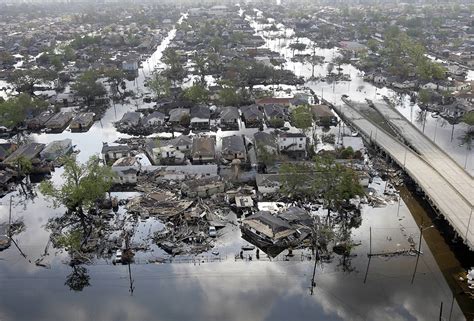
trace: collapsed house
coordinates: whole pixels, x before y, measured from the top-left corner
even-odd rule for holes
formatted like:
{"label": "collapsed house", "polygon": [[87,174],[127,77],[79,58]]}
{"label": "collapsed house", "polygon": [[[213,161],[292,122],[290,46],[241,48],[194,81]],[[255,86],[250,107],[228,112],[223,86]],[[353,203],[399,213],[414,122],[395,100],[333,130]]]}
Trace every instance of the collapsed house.
{"label": "collapsed house", "polygon": [[224,193],[226,185],[224,181],[220,180],[219,177],[206,177],[204,178],[200,178],[186,181],[182,183],[181,187],[181,191],[183,195],[193,198],[198,197],[208,197],[218,193]]}
{"label": "collapsed house", "polygon": [[249,242],[257,246],[269,255],[274,257],[287,248],[297,248],[307,237],[311,235],[311,225],[313,220],[305,210],[295,207],[291,207],[276,215],[272,215],[269,211],[259,211],[243,220],[241,226],[242,237]]}

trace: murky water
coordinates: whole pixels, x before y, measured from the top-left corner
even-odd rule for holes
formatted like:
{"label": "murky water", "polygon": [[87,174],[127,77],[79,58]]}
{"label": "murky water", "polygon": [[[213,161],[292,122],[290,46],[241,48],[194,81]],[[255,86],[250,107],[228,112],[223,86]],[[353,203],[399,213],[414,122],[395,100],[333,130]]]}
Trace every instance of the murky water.
{"label": "murky water", "polygon": [[[474,175],[474,151],[468,149],[466,145],[462,145],[459,139],[466,131],[468,127],[465,123],[460,123],[453,126],[441,118],[434,118],[428,115],[424,123],[416,120],[420,110],[419,105],[411,103],[408,95],[402,95],[386,87],[380,88],[363,80],[363,72],[348,64],[342,64],[340,73],[351,76],[351,81],[339,81],[330,83],[322,81],[316,81],[308,80],[305,85],[310,88],[319,96],[336,105],[343,104],[340,97],[345,94],[355,101],[364,101],[369,98],[373,101],[382,100],[384,96],[391,98],[400,112],[412,123],[421,130],[441,148],[449,154],[455,161],[469,172]],[[300,38],[296,41],[308,45],[304,51],[294,51],[288,46],[296,40],[292,38],[294,32],[291,28],[286,28],[281,24],[277,24],[279,31],[264,31],[266,26],[253,21],[252,26],[257,30],[257,34],[263,36],[266,42],[265,47],[282,54],[286,59],[285,68],[291,70],[298,76],[302,76],[309,80],[311,76],[324,77],[328,74],[328,64],[340,54],[338,48],[328,49],[319,48],[316,44],[306,38]],[[313,55],[313,51],[315,55],[324,57],[324,63],[313,66],[307,62],[294,62],[290,59],[299,54]],[[468,71],[467,81],[474,76],[474,71]],[[333,73],[339,73],[335,65]]]}
{"label": "murky water", "polygon": [[[356,244],[350,257],[335,256],[328,262],[318,263],[315,270],[315,285],[312,296],[310,292],[314,261],[306,259],[310,251],[295,251],[295,256],[287,262],[282,257],[270,262],[266,257],[249,261],[235,260],[234,256],[246,242],[240,238],[240,230],[232,224],[223,229],[215,242],[215,249],[219,251],[220,262],[207,262],[213,254],[205,253],[192,263],[146,264],[147,260],[161,257],[165,254],[155,246],[145,253],[137,253],[137,263],[130,266],[112,265],[108,259],[100,259],[85,267],[90,278],[90,285],[81,292],[70,291],[64,282],[73,269],[67,265],[69,255],[51,248],[44,257],[47,268],[37,266],[33,263],[43,255],[48,243],[49,233],[44,226],[49,218],[62,215],[64,209],[54,209],[40,196],[27,198],[15,192],[13,196],[13,218],[22,217],[27,229],[14,238],[27,258],[22,257],[15,245],[0,253],[0,320],[185,320],[378,320],[437,320],[442,302],[445,320],[465,320],[457,302],[452,300],[452,293],[427,244],[422,240],[423,251],[413,280],[416,256],[373,257],[369,262],[369,235],[372,234],[372,253],[409,249],[409,238],[418,239],[419,228],[410,211],[417,200],[394,202],[382,208],[363,207],[361,226],[352,230],[352,239]],[[111,142],[124,135],[116,133],[112,123],[120,118],[127,111],[136,108],[133,103],[109,108],[102,121],[95,124],[88,133],[35,134],[35,140],[46,142],[67,137],[72,139],[80,150],[79,159],[84,162],[92,154],[99,153],[103,141]],[[138,222],[135,228],[137,243],[142,235],[160,228],[160,223],[152,218]],[[316,87],[337,98],[350,86],[359,86],[353,80],[349,83]],[[142,84],[144,78],[159,61],[159,50],[149,65],[145,63],[138,86]],[[10,195],[6,195],[0,206],[0,221],[7,221]],[[61,169],[53,173],[53,181],[60,181]],[[119,197],[133,197],[136,193],[120,193]],[[124,209],[120,208],[117,220],[124,215]],[[380,189],[377,182],[372,187]],[[366,94],[359,92],[361,98]]]}

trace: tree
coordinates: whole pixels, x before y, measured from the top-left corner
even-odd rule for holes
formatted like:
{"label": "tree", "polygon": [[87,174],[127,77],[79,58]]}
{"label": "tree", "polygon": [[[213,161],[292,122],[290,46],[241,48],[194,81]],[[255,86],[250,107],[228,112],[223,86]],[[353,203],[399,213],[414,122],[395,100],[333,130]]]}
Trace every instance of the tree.
{"label": "tree", "polygon": [[84,99],[86,103],[89,107],[95,102],[98,97],[104,96],[107,92],[105,88],[102,83],[98,82],[99,75],[98,71],[90,70],[82,74],[71,87],[72,90],[74,90],[76,95]]}
{"label": "tree", "polygon": [[259,163],[263,164],[266,167],[274,165],[276,161],[276,155],[268,150],[265,146],[265,145],[261,143],[257,143],[256,148],[256,152]]}
{"label": "tree", "polygon": [[165,97],[169,97],[171,94],[171,81],[162,75],[158,73],[155,73],[153,77],[147,84],[154,94],[155,94],[156,98],[160,99]]}
{"label": "tree", "polygon": [[87,224],[90,218],[87,214],[95,205],[97,201],[102,200],[111,187],[115,176],[110,167],[102,165],[98,157],[92,156],[86,164],[81,164],[71,157],[64,158],[64,172],[62,175],[64,182],[61,186],[56,187],[51,180],[41,182],[39,189],[44,196],[52,200],[55,207],[64,206],[72,213],[78,217],[85,231],[87,230]]}
{"label": "tree", "polygon": [[315,188],[320,191],[323,199],[328,210],[328,218],[332,208],[333,210],[340,211],[344,205],[348,204],[349,200],[357,195],[363,195],[363,190],[356,174],[353,170],[340,164],[335,162],[334,158],[330,156],[324,156],[314,158],[314,164],[317,172],[321,173],[320,179],[315,181],[316,185]]}
{"label": "tree", "polygon": [[30,174],[33,168],[31,161],[23,156],[19,156],[15,161],[17,166],[17,169],[19,176],[24,176]]}
{"label": "tree", "polygon": [[331,74],[334,68],[334,64],[332,63],[328,63],[327,67],[326,67],[328,74]]}
{"label": "tree", "polygon": [[367,42],[367,47],[373,52],[377,52],[377,51],[379,47],[379,43],[375,40],[373,39],[369,39]]}
{"label": "tree", "polygon": [[295,127],[299,129],[305,134],[311,129],[313,125],[312,114],[310,108],[310,106],[306,105],[302,105],[297,107],[291,112],[291,119],[292,123]]}
{"label": "tree", "polygon": [[196,104],[207,103],[209,100],[209,92],[205,86],[201,83],[196,83],[192,86],[188,88],[187,88],[183,91],[183,95],[184,99],[192,103]]}
{"label": "tree", "polygon": [[8,80],[15,88],[15,90],[21,93],[26,93],[30,95],[30,96],[34,96],[35,86],[55,80],[57,77],[57,73],[51,70],[40,68],[35,69],[27,69],[29,70],[16,69],[9,74]]}
{"label": "tree", "polygon": [[23,122],[28,115],[35,115],[47,108],[48,103],[41,99],[33,98],[29,95],[25,93],[18,96],[5,101],[0,101],[0,125],[9,128],[16,126]]}
{"label": "tree", "polygon": [[207,57],[204,56],[196,52],[193,56],[192,60],[194,64],[195,68],[195,72],[200,76],[200,82],[205,85],[205,77],[207,73]]}
{"label": "tree", "polygon": [[226,106],[239,106],[242,104],[243,98],[236,88],[232,86],[233,87],[224,87],[220,89],[218,94],[219,96],[219,101],[221,105]]}
{"label": "tree", "polygon": [[289,45],[289,48],[293,50],[293,56],[296,49],[297,52],[298,51],[302,51],[306,49],[306,44],[302,43],[301,43],[295,42],[297,43],[293,43]]}
{"label": "tree", "polygon": [[330,156],[317,156],[312,163],[286,163],[281,165],[280,170],[280,176],[281,190],[284,194],[291,195],[297,198],[308,199],[322,198],[328,211],[328,218],[332,208],[333,209],[340,212],[344,206],[348,204],[349,200],[357,195],[363,195],[363,190],[356,174],[353,170],[335,162],[334,158]]}
{"label": "tree", "polygon": [[86,287],[90,286],[90,277],[86,268],[80,265],[75,264],[71,264],[72,270],[72,271],[66,278],[65,285],[69,287],[71,291],[80,292]]}
{"label": "tree", "polygon": [[182,64],[176,50],[168,48],[164,51],[162,60],[167,66],[167,70],[163,71],[163,75],[175,84],[182,81],[186,76],[187,73]]}
{"label": "tree", "polygon": [[427,104],[427,103],[431,102],[432,96],[430,91],[425,89],[421,89],[418,93],[418,97],[419,101],[423,104]]}
{"label": "tree", "polygon": [[15,59],[13,55],[6,51],[2,51],[1,53],[0,51],[0,67],[2,67],[6,69],[11,68],[13,68],[13,66],[15,63]]}
{"label": "tree", "polygon": [[118,93],[120,98],[123,98],[123,93],[120,92],[120,88],[124,85],[125,85],[125,81],[126,76],[125,72],[117,68],[113,68],[111,69],[107,69],[102,72],[103,76],[107,78],[107,80],[110,84],[110,85],[115,93]]}
{"label": "tree", "polygon": [[469,112],[462,117],[461,121],[469,125],[470,126],[474,126],[474,112]]}

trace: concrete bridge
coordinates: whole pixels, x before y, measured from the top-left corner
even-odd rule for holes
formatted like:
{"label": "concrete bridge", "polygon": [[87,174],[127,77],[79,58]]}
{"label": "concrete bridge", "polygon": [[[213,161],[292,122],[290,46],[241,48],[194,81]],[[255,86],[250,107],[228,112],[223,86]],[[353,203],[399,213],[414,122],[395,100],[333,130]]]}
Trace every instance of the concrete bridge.
{"label": "concrete bridge", "polygon": [[[461,167],[448,155],[432,142],[395,110],[386,104],[378,103],[372,105],[355,103],[343,98],[344,104],[334,108],[341,118],[358,130],[360,134],[377,145],[399,165],[403,168],[406,172],[424,192],[432,206],[445,218],[470,249],[474,251],[474,221],[473,217],[474,187],[472,176]],[[386,119],[390,128],[396,131],[399,137],[390,134],[375,121],[364,116],[363,109],[375,109]]]}

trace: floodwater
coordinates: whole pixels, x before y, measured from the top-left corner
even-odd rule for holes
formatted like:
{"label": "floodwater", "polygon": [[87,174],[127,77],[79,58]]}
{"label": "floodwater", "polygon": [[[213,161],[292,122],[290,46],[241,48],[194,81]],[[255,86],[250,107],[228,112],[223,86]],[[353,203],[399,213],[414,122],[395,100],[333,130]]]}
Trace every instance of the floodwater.
{"label": "floodwater", "polygon": [[[263,36],[266,42],[265,47],[277,52],[286,58],[285,69],[291,70],[298,76],[304,77],[307,81],[304,86],[313,90],[315,94],[338,106],[342,104],[341,95],[346,94],[351,100],[363,102],[366,98],[375,101],[382,100],[384,96],[390,98],[400,112],[416,127],[422,131],[442,149],[447,153],[462,167],[466,169],[469,173],[474,174],[474,152],[466,145],[462,145],[459,138],[465,133],[468,127],[465,123],[460,123],[453,126],[440,117],[435,118],[428,114],[425,122],[419,120],[420,109],[418,105],[411,103],[408,95],[403,95],[385,87],[381,88],[363,80],[363,73],[352,65],[346,64],[341,65],[341,73],[349,75],[352,80],[348,81],[329,82],[309,79],[311,76],[324,77],[328,74],[328,65],[336,57],[340,55],[340,48],[326,49],[320,48],[307,38],[294,39],[294,31],[281,24],[276,24],[280,31],[268,31],[264,29],[272,24],[260,24],[251,19],[252,25],[256,30],[258,35]],[[324,57],[324,63],[313,66],[307,62],[294,62],[290,59],[299,54],[314,54]],[[308,45],[304,51],[294,51],[288,46],[296,41]],[[467,80],[471,80],[474,75],[474,71],[470,70],[467,76]],[[336,64],[332,73],[338,73]]]}
{"label": "floodwater", "polygon": [[[283,255],[271,261],[263,255],[258,261],[252,250],[253,260],[236,260],[235,255],[246,242],[240,238],[240,231],[236,226],[230,225],[221,230],[215,242],[215,250],[219,251],[218,258],[207,252],[194,259],[193,263],[147,263],[149,259],[163,257],[164,253],[155,246],[149,251],[137,254],[137,263],[130,266],[112,265],[109,259],[101,258],[85,266],[90,285],[79,292],[72,291],[65,283],[72,270],[67,264],[68,254],[48,246],[49,232],[44,228],[48,219],[64,214],[63,208],[54,209],[40,194],[27,197],[16,192],[1,199],[0,221],[7,221],[11,195],[13,200],[12,209],[13,219],[22,218],[27,229],[14,237],[23,255],[15,245],[0,253],[0,321],[35,320],[225,320],[398,320],[437,320],[443,303],[442,317],[446,320],[466,320],[427,243],[422,239],[422,254],[416,267],[416,256],[373,257],[369,262],[367,254],[408,249],[410,239],[419,240],[419,230],[410,210],[417,201],[407,198],[380,208],[362,207],[362,225],[351,230],[353,243],[357,244],[349,257],[334,255],[330,261],[314,265],[314,260],[309,260],[310,251],[294,251],[294,256],[287,261]],[[95,124],[88,133],[41,134],[34,137],[42,142],[69,137],[81,151],[78,157],[82,161],[99,152],[103,141],[111,142],[123,135],[117,133],[111,122],[120,119],[124,112],[136,108],[133,103],[109,108],[102,121]],[[135,223],[136,236],[160,228],[160,223],[152,218]],[[159,63],[160,52],[173,37],[173,30],[154,56],[156,60],[150,65]],[[142,78],[154,67],[143,63],[145,70],[139,72]],[[53,181],[60,181],[61,169],[53,173]],[[136,193],[113,193],[120,197],[133,197]],[[35,266],[35,261],[42,257],[46,267]],[[315,286],[311,295],[311,282],[314,268],[315,274]],[[115,221],[126,215],[122,207]],[[376,181],[372,187],[381,190],[381,182]],[[209,262],[211,258],[220,260]],[[332,94],[329,86],[327,92]]]}

